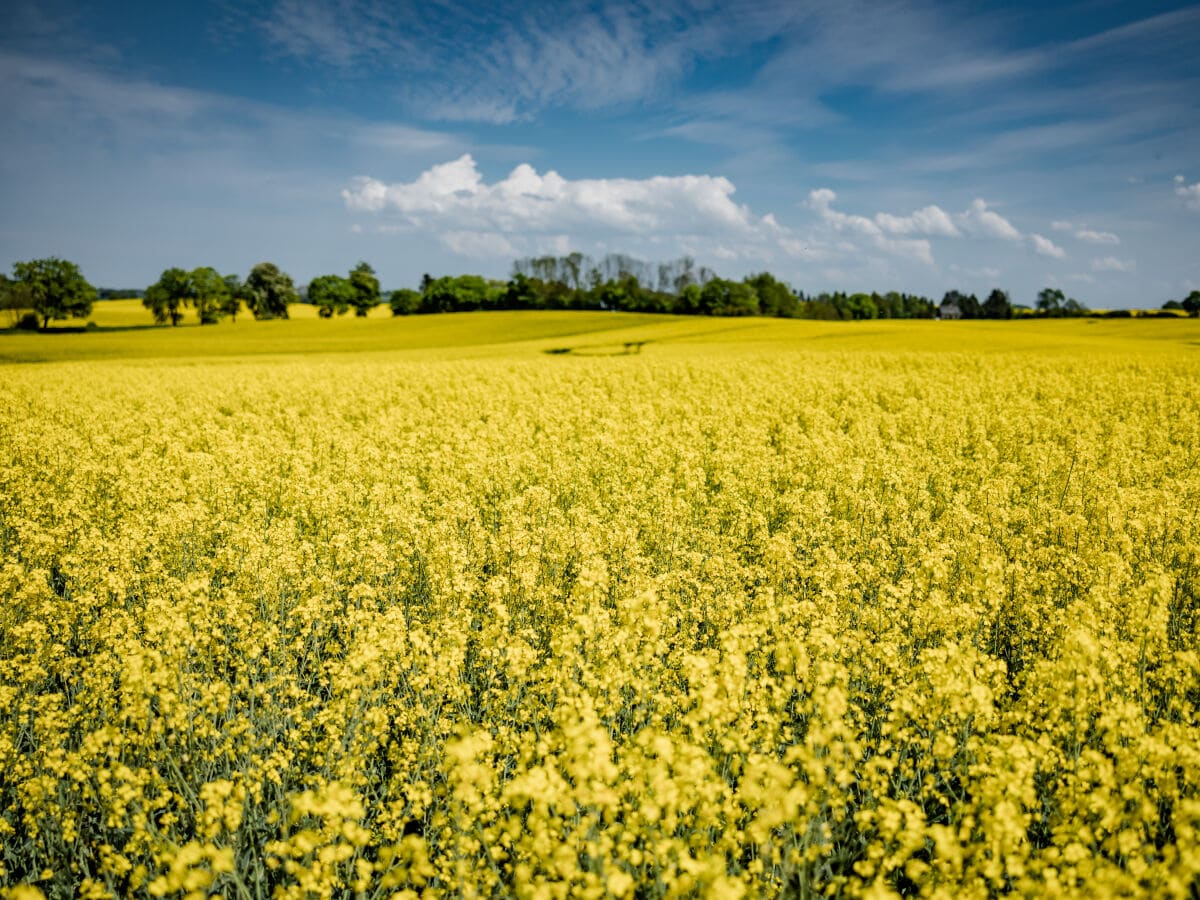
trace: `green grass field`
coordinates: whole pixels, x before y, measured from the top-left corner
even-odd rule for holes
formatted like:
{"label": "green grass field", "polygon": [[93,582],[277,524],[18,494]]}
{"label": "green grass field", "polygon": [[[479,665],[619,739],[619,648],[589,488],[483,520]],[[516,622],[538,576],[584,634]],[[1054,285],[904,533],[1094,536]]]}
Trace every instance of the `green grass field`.
{"label": "green grass field", "polygon": [[96,328],[84,330],[80,321],[54,322],[49,333],[0,331],[0,362],[22,363],[98,359],[179,359],[377,353],[433,351],[440,356],[488,356],[559,351],[566,355],[624,354],[627,344],[643,343],[641,352],[661,354],[700,344],[723,344],[725,348],[894,351],[1051,352],[1069,350],[1102,353],[1133,350],[1149,352],[1181,346],[1200,347],[1200,320],[1161,319],[958,322],[880,320],[865,322],[818,322],[794,320],[709,318],[599,312],[561,311],[469,313],[393,318],[383,306],[367,318],[318,319],[314,306],[294,305],[289,320],[258,322],[247,316],[204,328],[192,321],[177,327],[154,325],[139,300],[98,302],[90,319]]}

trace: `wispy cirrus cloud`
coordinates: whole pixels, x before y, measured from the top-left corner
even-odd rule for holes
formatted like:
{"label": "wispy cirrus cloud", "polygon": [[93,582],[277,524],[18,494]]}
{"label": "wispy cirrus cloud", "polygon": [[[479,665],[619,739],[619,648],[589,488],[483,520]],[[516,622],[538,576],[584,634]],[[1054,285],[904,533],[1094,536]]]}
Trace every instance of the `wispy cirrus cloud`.
{"label": "wispy cirrus cloud", "polygon": [[61,135],[65,129],[82,129],[110,140],[139,144],[149,141],[178,146],[192,144],[215,147],[233,141],[248,147],[273,134],[281,144],[302,145],[302,138],[311,144],[323,139],[403,153],[419,153],[450,150],[464,145],[462,139],[447,132],[398,123],[369,122],[344,113],[295,109],[206,90],[170,85],[114,72],[108,67],[33,57],[0,51],[0,78],[7,87],[0,106],[13,120],[28,125],[33,131],[50,130]]}
{"label": "wispy cirrus cloud", "polygon": [[1103,272],[1130,273],[1136,272],[1136,260],[1128,259],[1123,260],[1112,256],[1107,256],[1100,258],[1094,258],[1091,262],[1092,271]]}
{"label": "wispy cirrus cloud", "polygon": [[685,3],[660,7],[612,4],[599,7],[581,2],[478,6],[453,1],[405,8],[375,0],[275,0],[267,13],[256,20],[256,28],[277,53],[304,63],[335,68],[345,78],[361,78],[381,72],[406,73],[396,92],[411,112],[425,119],[503,124],[525,120],[546,107],[597,109],[623,103],[640,102],[679,81],[697,59],[721,52],[729,36],[728,23],[704,16]]}
{"label": "wispy cirrus cloud", "polygon": [[424,54],[421,45],[410,37],[401,8],[374,0],[335,0],[331,2],[310,2],[306,0],[276,0],[269,13],[257,19],[257,25],[270,46],[283,55],[310,62],[344,69],[388,60],[411,59]]}
{"label": "wispy cirrus cloud", "polygon": [[1111,232],[1094,230],[1085,228],[1079,230],[1074,233],[1075,238],[1081,241],[1093,244],[1104,245],[1117,245],[1121,242],[1119,236]]}
{"label": "wispy cirrus cloud", "polygon": [[1115,246],[1121,243],[1120,236],[1112,232],[1095,229],[1083,224],[1076,223],[1066,220],[1055,220],[1050,224],[1053,230],[1061,232],[1069,232],[1073,238],[1079,241],[1095,245],[1104,245]]}

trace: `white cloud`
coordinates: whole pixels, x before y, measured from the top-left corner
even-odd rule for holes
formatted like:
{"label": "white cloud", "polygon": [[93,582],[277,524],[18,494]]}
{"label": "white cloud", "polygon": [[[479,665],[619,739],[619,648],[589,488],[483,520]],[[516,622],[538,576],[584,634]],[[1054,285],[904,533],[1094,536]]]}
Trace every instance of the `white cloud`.
{"label": "white cloud", "polygon": [[1200,182],[1195,183],[1188,185],[1182,175],[1176,175],[1174,180],[1176,185],[1175,194],[1183,199],[1187,207],[1191,209],[1200,210]]}
{"label": "white cloud", "polygon": [[[836,200],[836,193],[827,187],[809,192],[809,206],[818,212],[822,219],[839,231],[846,230],[877,238],[885,234],[894,235],[924,234],[956,237],[961,235],[950,216],[937,206],[931,205],[905,216],[897,216],[887,213],[878,213],[871,219],[861,216],[846,214],[832,208],[831,204]],[[892,243],[898,245],[906,243],[901,241]],[[925,244],[929,242],[907,242]]]}
{"label": "white cloud", "polygon": [[936,205],[930,205],[903,217],[899,217],[884,213],[878,213],[873,219],[882,230],[891,234],[920,234],[956,237],[961,234],[948,214]]}
{"label": "white cloud", "polygon": [[1090,243],[1102,245],[1116,245],[1120,244],[1120,239],[1116,234],[1109,232],[1098,231],[1087,229],[1081,229],[1075,233],[1075,237],[1080,240]]}
{"label": "white cloud", "polygon": [[927,212],[935,209],[953,229],[946,215],[935,207],[928,207],[908,217],[901,218],[880,213],[874,220],[861,216],[846,214],[832,208],[831,204],[836,200],[836,193],[826,187],[810,191],[808,205],[817,212],[823,221],[838,231],[849,231],[870,238],[876,247],[897,256],[914,259],[928,265],[934,263],[930,242],[924,239],[914,239],[899,240],[886,237],[885,231],[894,234],[910,233],[924,227],[938,228],[937,215]]}
{"label": "white cloud", "polygon": [[838,195],[827,187],[810,191],[808,205],[818,213],[822,220],[839,231],[850,231],[874,238],[882,237],[882,230],[872,220],[862,216],[845,214],[830,207]]}
{"label": "white cloud", "polygon": [[[841,212],[832,206],[838,195],[830,189],[820,188],[810,192],[807,205],[818,213],[824,223],[841,232],[851,232],[870,238],[877,247],[894,255],[911,258],[927,264],[934,263],[930,241],[925,239],[895,240],[890,235],[923,234],[933,236],[958,238],[967,234],[1013,241],[1022,240],[1022,234],[1006,219],[990,209],[984,200],[978,198],[962,213],[952,215],[935,205],[930,205],[904,216],[881,212],[870,218]],[[1053,256],[1063,251],[1045,238],[1038,236],[1034,245],[1041,253]]]}
{"label": "white cloud", "polygon": [[1058,259],[1062,259],[1066,257],[1065,251],[1050,240],[1039,234],[1031,233],[1029,236],[1035,250],[1039,255],[1046,256]]}
{"label": "white cloud", "polygon": [[957,218],[961,226],[970,233],[1006,240],[1017,241],[1021,240],[1022,235],[1006,218],[989,209],[987,203],[982,199],[975,199],[967,211],[961,214]]}
{"label": "white cloud", "polygon": [[1094,258],[1091,263],[1092,270],[1100,272],[1112,272],[1131,273],[1136,270],[1136,262],[1133,260],[1123,260],[1110,256],[1100,258]]}
{"label": "white cloud", "polygon": [[553,170],[541,173],[528,164],[520,164],[501,180],[488,184],[470,154],[427,169],[413,181],[389,184],[370,177],[358,177],[341,195],[350,210],[395,215],[409,226],[433,231],[454,252],[471,256],[505,256],[551,240],[561,243],[564,233],[596,239],[605,236],[698,241],[722,248],[720,256],[760,257],[766,244],[793,237],[770,216],[757,217],[733,200],[735,185],[724,177],[705,175],[658,176],[642,179],[566,179]]}
{"label": "white cloud", "polygon": [[493,230],[548,232],[568,225],[601,227],[620,232],[645,233],[664,231],[731,230],[749,232],[763,224],[747,208],[733,202],[734,184],[724,177],[704,175],[658,176],[645,179],[592,179],[568,180],[551,170],[542,175],[527,163],[519,165],[504,179],[488,186],[468,153],[456,160],[431,167],[412,182],[389,184],[363,176],[341,193],[349,209],[400,213],[415,225],[491,225]]}
{"label": "white cloud", "polygon": [[1070,231],[1075,227],[1070,221],[1056,220],[1051,223],[1052,229],[1058,231]]}

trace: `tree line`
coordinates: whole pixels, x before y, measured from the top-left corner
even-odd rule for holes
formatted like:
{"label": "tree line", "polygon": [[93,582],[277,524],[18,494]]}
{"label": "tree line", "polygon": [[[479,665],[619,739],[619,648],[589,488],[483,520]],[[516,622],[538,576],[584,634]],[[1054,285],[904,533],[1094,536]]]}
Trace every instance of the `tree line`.
{"label": "tree line", "polygon": [[[517,259],[508,280],[488,279],[478,275],[423,276],[419,289],[403,288],[384,293],[371,265],[362,261],[346,274],[320,275],[298,290],[291,277],[270,261],[255,265],[244,281],[238,275],[223,275],[211,267],[166,269],[155,283],[140,291],[98,291],[84,279],[76,263],[54,257],[14,264],[12,278],[0,274],[0,310],[7,310],[18,327],[47,329],[52,320],[87,317],[101,296],[138,296],[158,324],[180,325],[188,308],[193,309],[202,325],[212,325],[227,317],[234,321],[244,307],[256,319],[288,318],[288,306],[302,301],[313,305],[322,319],[343,315],[365,316],[385,301],[395,316],[483,310],[596,310],[717,316],[757,316],[828,320],[917,318],[1010,319],[1016,314],[1050,317],[1097,315],[1056,287],[1040,290],[1034,307],[1014,305],[1006,292],[996,288],[982,302],[976,295],[950,290],[937,302],[927,297],[894,291],[865,293],[823,292],[809,296],[764,271],[738,280],[723,279],[688,256],[656,265],[622,254],[610,254],[597,261],[578,252],[564,255]],[[1193,291],[1186,299],[1164,303],[1163,308],[1200,316],[1200,291]],[[1105,315],[1132,315],[1120,309]]]}

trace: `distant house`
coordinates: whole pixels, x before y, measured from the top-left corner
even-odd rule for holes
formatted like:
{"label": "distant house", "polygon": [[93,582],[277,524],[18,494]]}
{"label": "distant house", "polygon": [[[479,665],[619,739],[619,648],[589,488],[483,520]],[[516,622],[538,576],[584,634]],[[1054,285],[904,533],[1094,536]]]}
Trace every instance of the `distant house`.
{"label": "distant house", "polygon": [[954,303],[944,303],[938,309],[938,319],[962,319],[962,312],[959,306]]}

